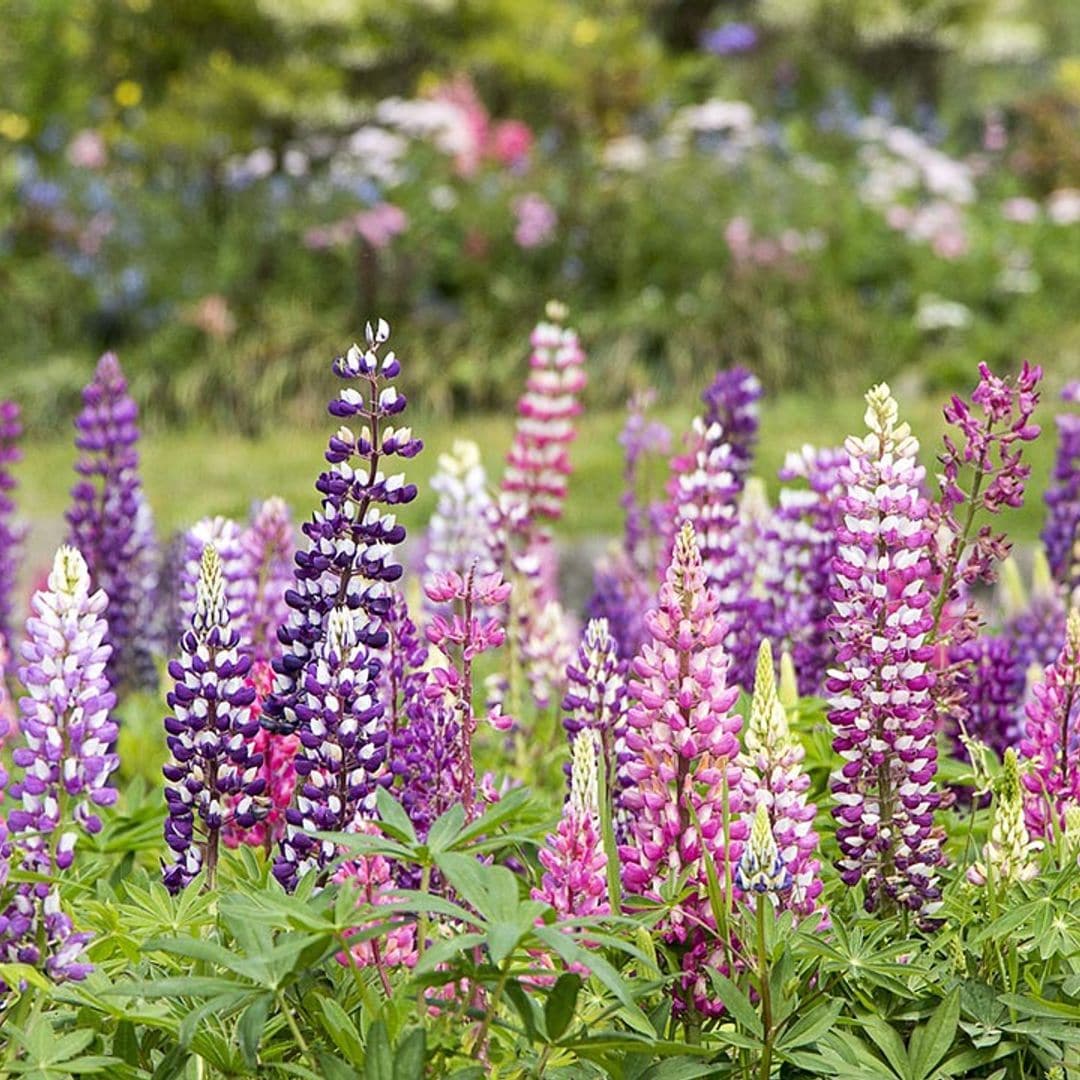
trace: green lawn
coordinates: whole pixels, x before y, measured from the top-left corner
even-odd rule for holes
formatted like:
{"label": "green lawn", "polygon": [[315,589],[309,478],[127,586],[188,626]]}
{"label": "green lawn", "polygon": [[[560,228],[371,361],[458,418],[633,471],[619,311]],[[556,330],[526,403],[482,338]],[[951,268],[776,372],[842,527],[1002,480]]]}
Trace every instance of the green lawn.
{"label": "green lawn", "polygon": [[[244,516],[252,501],[274,493],[284,496],[299,516],[315,506],[313,481],[322,464],[322,450],[333,423],[329,420],[322,431],[285,428],[255,439],[196,430],[157,432],[145,437],[142,447],[144,480],[162,532],[167,535],[209,513]],[[585,414],[573,453],[574,467],[567,513],[560,529],[565,536],[614,535],[619,531],[622,457],[617,438],[624,416],[614,413]],[[775,476],[786,451],[808,442],[820,445],[840,443],[847,432],[862,430],[863,401],[851,395],[818,400],[790,394],[765,403],[757,471],[776,490]],[[62,518],[72,480],[73,449],[67,436],[29,443],[18,471],[20,509],[34,529],[33,564],[41,567],[62,535]],[[413,417],[414,430],[426,440],[425,452],[405,466],[420,486],[420,498],[401,515],[412,531],[424,523],[434,502],[427,482],[440,452],[461,436],[478,441],[491,474],[497,477],[512,434],[512,418],[485,415],[464,417],[454,422]],[[1054,445],[1053,423],[1043,414],[1044,436],[1028,449],[1033,472],[1027,508],[1010,515],[1006,525],[1018,542],[1035,538],[1042,523],[1042,492],[1051,467]],[[938,402],[903,402],[902,411],[924,443],[924,462],[931,466],[943,425]],[[686,389],[687,406],[660,414],[679,433],[687,427],[697,387]]]}

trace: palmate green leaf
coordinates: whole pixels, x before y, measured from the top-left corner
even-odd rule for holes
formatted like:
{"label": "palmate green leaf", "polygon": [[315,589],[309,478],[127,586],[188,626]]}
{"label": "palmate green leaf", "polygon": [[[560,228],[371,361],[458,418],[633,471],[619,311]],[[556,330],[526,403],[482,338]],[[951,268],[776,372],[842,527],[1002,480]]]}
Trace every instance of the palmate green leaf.
{"label": "palmate green leaf", "polygon": [[550,993],[544,1006],[544,1025],[550,1040],[557,1041],[565,1032],[573,1017],[582,983],[581,977],[573,972],[567,972],[560,975]]}
{"label": "palmate green leaf", "polygon": [[[474,856],[442,851],[436,858],[436,864],[459,895],[486,920],[492,919],[490,890],[495,871],[499,870],[513,878],[511,872],[502,867],[482,865]],[[514,887],[516,894],[516,881]]]}
{"label": "palmate green leaf", "polygon": [[925,1080],[932,1075],[935,1067],[946,1055],[954,1042],[960,1013],[960,992],[957,987],[935,1009],[928,1023],[917,1028],[911,1035],[909,1053],[911,1073],[915,1080]]}
{"label": "palmate green leaf", "polygon": [[828,1031],[832,1029],[844,1006],[842,1001],[830,1001],[821,1004],[797,1019],[795,1023],[786,1028],[777,1043],[776,1048],[781,1051],[788,1051],[805,1046],[816,1041]]}
{"label": "palmate green leaf", "polygon": [[543,1013],[534,997],[525,991],[518,979],[509,979],[505,987],[504,992],[505,997],[514,1007],[521,1020],[526,1035],[530,1042],[545,1042],[549,1041],[547,1037],[541,1035],[540,1027],[543,1022]]}
{"label": "palmate green leaf", "polygon": [[517,788],[510,791],[475,820],[459,832],[453,844],[453,850],[460,851],[469,846],[477,852],[503,846],[512,839],[528,839],[525,835],[514,836],[506,835],[496,836],[497,829],[511,820],[518,826],[523,822],[539,822],[543,819],[536,815],[535,808],[531,804],[531,794],[525,788]]}
{"label": "palmate green leaf", "polygon": [[484,944],[485,936],[479,933],[455,934],[452,938],[432,943],[424,952],[413,969],[416,975],[421,975],[432,973],[442,964],[450,962],[460,955]]}
{"label": "palmate green leaf", "polygon": [[868,1017],[861,1021],[864,1029],[883,1054],[896,1075],[904,1080],[914,1080],[905,1045],[902,1039],[892,1026],[879,1017]]}
{"label": "palmate green leaf", "polygon": [[371,1024],[367,1034],[364,1080],[393,1080],[393,1070],[394,1060],[386,1024],[380,1019]]}
{"label": "palmate green leaf", "polygon": [[398,1040],[394,1057],[393,1080],[423,1080],[425,1073],[426,1051],[426,1033],[423,1027],[413,1027],[404,1033]]}
{"label": "palmate green leaf", "polygon": [[201,1031],[209,1018],[219,1021],[233,1014],[251,1000],[251,991],[244,988],[238,989],[234,988],[229,992],[210,998],[184,1016],[179,1028],[179,1043],[185,1047],[190,1047],[197,1033]]}
{"label": "palmate green leaf", "polygon": [[323,1026],[337,1048],[351,1064],[358,1067],[362,1066],[365,1058],[363,1042],[354,1024],[342,1006],[333,997],[322,997],[319,1002],[322,1013]]}
{"label": "palmate green leaf", "polygon": [[739,1024],[743,1029],[755,1037],[755,1045],[761,1045],[763,1030],[761,1018],[753,1006],[747,994],[742,991],[728,978],[715,968],[710,967],[708,971],[710,979],[719,997],[728,1012]]}
{"label": "palmate green leaf", "polygon": [[246,1007],[237,1025],[237,1038],[239,1047],[249,1068],[254,1069],[258,1066],[258,1052],[271,1008],[274,1002],[274,996],[269,993],[263,993],[256,996]]}
{"label": "palmate green leaf", "polygon": [[236,982],[225,978],[209,976],[180,976],[155,979],[150,981],[121,983],[103,990],[101,994],[109,996],[147,999],[185,997],[204,998],[224,993],[254,989],[253,987],[238,986]]}
{"label": "palmate green leaf", "polygon": [[419,843],[411,820],[401,804],[386,788],[379,787],[376,792],[376,804],[381,827],[393,838],[414,847]]}
{"label": "palmate green leaf", "polygon": [[558,954],[567,964],[579,964],[592,973],[619,1001],[624,1006],[620,1015],[633,1029],[646,1035],[655,1037],[656,1033],[647,1017],[635,1001],[627,983],[611,965],[601,956],[576,944],[564,931],[555,927],[542,926],[534,929],[537,938],[551,950]]}
{"label": "palmate green leaf", "polygon": [[440,853],[449,849],[457,840],[465,824],[464,807],[459,803],[455,803],[452,807],[433,822],[428,833],[426,844],[431,853]]}
{"label": "palmate green leaf", "polygon": [[1019,1043],[1004,1042],[990,1048],[964,1050],[950,1057],[939,1066],[935,1075],[947,1077],[965,1077],[970,1075],[973,1070],[1010,1056],[1022,1048]]}

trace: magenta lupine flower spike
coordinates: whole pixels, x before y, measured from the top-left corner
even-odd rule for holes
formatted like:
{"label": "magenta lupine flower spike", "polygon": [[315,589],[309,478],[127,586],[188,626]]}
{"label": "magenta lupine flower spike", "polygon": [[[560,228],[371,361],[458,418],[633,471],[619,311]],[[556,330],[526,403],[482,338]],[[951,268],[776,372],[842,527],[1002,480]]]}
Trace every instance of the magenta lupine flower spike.
{"label": "magenta lupine flower spike", "polygon": [[19,406],[13,401],[0,401],[0,641],[12,642],[12,607],[19,560],[19,551],[22,539],[22,529],[15,522],[15,504],[11,496],[15,483],[11,468],[22,456],[18,444],[22,431]]}
{"label": "magenta lupine flower spike", "polygon": [[[1058,444],[1053,472],[1045,496],[1048,513],[1042,537],[1054,579],[1070,589],[1080,586],[1080,466],[1080,412],[1062,412],[1055,419],[1058,430]],[[1080,380],[1068,383],[1061,395],[1063,401],[1080,406]]]}
{"label": "magenta lupine flower spike", "polygon": [[475,659],[484,652],[500,647],[505,639],[505,631],[497,615],[477,614],[487,611],[499,612],[511,593],[511,584],[504,582],[501,572],[478,576],[471,570],[463,577],[454,571],[435,574],[425,585],[425,594],[433,605],[453,604],[451,614],[434,613],[427,628],[427,639],[445,656],[446,664],[430,672],[423,694],[434,706],[443,698],[458,715],[457,725],[461,740],[458,758],[462,774],[461,800],[467,813],[472,814],[476,791],[472,746],[477,720],[472,708],[473,692],[472,666]]}
{"label": "magenta lupine flower spike", "polygon": [[1026,736],[1020,743],[1021,753],[1033,766],[1022,778],[1026,789],[1025,814],[1028,828],[1035,837],[1050,838],[1064,827],[1065,809],[1080,804],[1080,637],[1080,610],[1074,608],[1069,614],[1064,646],[1057,659],[1046,668],[1043,680],[1034,684],[1026,708]]}
{"label": "magenta lupine flower spike", "polygon": [[168,664],[174,687],[166,698],[172,713],[164,722],[171,758],[164,767],[166,814],[164,833],[173,861],[162,871],[166,887],[174,893],[187,886],[205,867],[208,886],[214,884],[222,830],[229,824],[241,829],[251,828],[262,815],[266,779],[262,772],[262,754],[253,750],[259,724],[252,711],[257,692],[249,677],[251,657],[243,651],[229,612],[220,561],[215,547],[209,543],[203,552],[194,613],[190,627],[180,640],[180,658]]}
{"label": "magenta lupine flower spike", "polygon": [[584,368],[585,355],[575,331],[563,325],[567,312],[563,305],[552,302],[546,308],[546,320],[538,323],[531,335],[530,371],[525,391],[518,404],[518,419],[501,489],[525,507],[528,521],[556,520],[561,516],[566,494],[567,478],[571,471],[568,448],[576,436],[575,420],[582,408],[578,398],[586,383]]}
{"label": "magenta lupine flower spike", "polygon": [[116,702],[105,673],[110,654],[105,614],[107,599],[101,589],[93,592],[87,565],[79,552],[63,545],[58,551],[45,590],[34,594],[19,674],[27,694],[20,699],[20,727],[26,743],[13,752],[13,762],[23,773],[10,792],[21,804],[8,815],[8,827],[13,834],[28,834],[20,839],[26,867],[45,873],[71,866],[79,826],[90,834],[102,829],[98,808],[113,805],[118,794],[108,781],[119,760],[109,749],[116,739],[117,729],[109,714]]}
{"label": "magenta lupine flower spike", "polygon": [[246,644],[250,644],[255,661],[270,661],[280,654],[281,648],[277,635],[278,628],[286,623],[289,609],[285,601],[285,593],[292,585],[292,570],[295,542],[292,517],[284,500],[278,497],[271,497],[253,507],[250,523],[240,536],[240,544],[246,600],[242,613],[244,625],[242,633]]}
{"label": "magenta lupine flower spike", "polygon": [[[974,524],[982,514],[997,514],[1003,509],[1021,507],[1030,467],[1022,462],[1023,443],[1036,439],[1041,429],[1030,420],[1039,399],[1038,386],[1043,372],[1025,362],[1016,379],[1009,381],[994,375],[984,362],[979,365],[980,381],[970,398],[979,409],[978,415],[956,394],[944,410],[945,419],[961,433],[959,444],[949,434],[944,437],[945,452],[940,456],[940,499],[931,506],[931,526],[935,535],[947,537],[940,550],[931,548],[941,580],[935,605],[935,631],[946,605],[959,599],[963,591],[978,581],[994,582],[996,562],[1006,558],[1010,546],[1003,532],[995,534],[987,523],[975,533]],[[975,634],[975,621],[970,616],[948,635],[955,643]],[[961,487],[961,477],[969,473],[972,479],[967,490]]]}
{"label": "magenta lupine flower spike", "polygon": [[759,649],[749,723],[745,731],[745,752],[741,759],[743,792],[749,807],[759,813],[763,807],[787,878],[786,890],[776,898],[783,905],[802,917],[816,910],[822,889],[817,835],[813,827],[817,807],[806,800],[811,777],[803,771],[804,748],[790,730],[786,713],[777,696],[772,652],[768,641],[763,641]]}
{"label": "magenta lupine flower spike", "polygon": [[335,844],[312,835],[318,832],[355,832],[359,822],[374,815],[376,787],[383,770],[389,738],[383,706],[376,693],[375,679],[378,669],[370,647],[358,636],[357,627],[364,619],[363,612],[341,607],[332,610],[327,620],[325,637],[317,644],[314,659],[304,670],[302,694],[294,700],[300,744],[294,764],[298,779],[296,805],[286,812],[287,829],[272,871],[279,882],[290,890],[305,872],[325,866],[336,854]]}
{"label": "magenta lupine flower spike", "polygon": [[139,674],[153,670],[145,654],[148,646],[139,620],[150,604],[142,592],[147,588],[147,570],[160,564],[138,470],[138,408],[130,396],[116,356],[108,352],[100,359],[94,378],[83,391],[83,408],[76,420],[76,445],[81,452],[75,467],[81,478],[72,489],[72,504],[67,513],[70,543],[84,555],[94,584],[108,595],[109,641],[113,648],[108,671],[111,684],[137,684]]}
{"label": "magenta lupine flower spike", "polygon": [[573,740],[570,793],[556,832],[548,836],[538,855],[544,870],[541,886],[532,890],[532,899],[548,902],[562,918],[610,914],[606,876],[607,858],[603,848],[598,800],[598,766],[599,740],[594,730],[585,727]]}
{"label": "magenta lupine flower spike", "polygon": [[867,393],[867,436],[847,438],[848,463],[840,473],[848,492],[841,499],[840,549],[835,561],[834,610],[830,625],[836,663],[825,684],[831,699],[830,721],[835,731],[833,746],[843,762],[832,778],[841,877],[849,886],[865,880],[868,908],[889,901],[917,911],[940,897],[935,871],[941,860],[941,835],[933,826],[933,813],[940,800],[934,782],[937,754],[929,635],[933,624],[928,504],[920,492],[925,472],[917,463],[918,445],[907,424],[898,424],[898,406],[884,383]]}
{"label": "magenta lupine flower spike", "polygon": [[315,483],[323,498],[321,508],[303,528],[308,548],[296,552],[293,587],[285,595],[292,613],[279,635],[284,654],[274,660],[275,686],[261,721],[268,729],[289,732],[300,726],[296,705],[305,694],[305,669],[316,661],[317,646],[324,640],[329,613],[339,606],[363,613],[355,627],[357,639],[371,654],[368,658],[376,679],[380,661],[375,651],[384,648],[389,637],[382,624],[391,604],[389,585],[400,578],[403,568],[393,561],[394,548],[405,539],[405,528],[397,520],[393,508],[413,501],[418,489],[400,473],[385,475],[382,466],[392,458],[413,458],[423,447],[407,427],[394,427],[394,419],[406,408],[406,399],[393,385],[401,366],[393,351],[381,353],[391,333],[387,322],[379,320],[377,326],[366,325],[366,348],[355,345],[332,365],[336,375],[348,384],[329,405],[330,414],[345,421],[358,419],[358,432],[345,424],[331,437],[325,457],[330,466]]}
{"label": "magenta lupine flower spike", "polygon": [[629,755],[626,749],[626,665],[619,657],[616,644],[604,619],[594,619],[589,621],[582,636],[575,660],[566,666],[567,689],[561,705],[564,711],[563,725],[571,742],[584,730],[593,731],[598,737],[609,810],[619,785],[618,776]]}
{"label": "magenta lupine flower spike", "polygon": [[[667,938],[692,950],[699,946],[700,928],[712,926],[704,854],[710,854],[721,881],[731,880],[747,834],[740,771],[736,764],[741,718],[731,710],[739,689],[726,683],[728,661],[723,646],[726,627],[718,616],[719,597],[708,585],[692,526],[684,525],[677,537],[671,562],[659,595],[659,607],[646,615],[650,639],[633,663],[629,694],[635,701],[628,711],[627,747],[632,755],[626,766],[629,785],[621,798],[629,819],[627,842],[619,847],[625,891],[658,898],[664,883],[684,876],[691,891],[664,928]],[[730,818],[729,850],[725,850],[723,826],[725,799]]]}

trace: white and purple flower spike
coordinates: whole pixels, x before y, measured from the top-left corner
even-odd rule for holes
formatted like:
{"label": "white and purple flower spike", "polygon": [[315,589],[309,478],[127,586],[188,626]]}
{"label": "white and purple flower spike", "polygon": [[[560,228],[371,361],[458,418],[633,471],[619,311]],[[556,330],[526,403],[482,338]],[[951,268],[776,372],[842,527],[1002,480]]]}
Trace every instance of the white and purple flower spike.
{"label": "white and purple flower spike", "polygon": [[107,643],[108,627],[104,614],[108,601],[103,590],[91,591],[90,573],[80,552],[64,545],[58,551],[45,589],[34,594],[19,674],[27,693],[20,699],[20,727],[26,743],[14,751],[13,761],[24,773],[11,791],[21,804],[9,814],[8,824],[13,834],[34,833],[21,841],[29,865],[46,873],[67,868],[73,860],[78,825],[88,833],[98,833],[102,825],[97,809],[115,803],[118,792],[108,784],[119,758],[110,751],[118,731],[109,714],[116,702],[105,670],[113,648]]}

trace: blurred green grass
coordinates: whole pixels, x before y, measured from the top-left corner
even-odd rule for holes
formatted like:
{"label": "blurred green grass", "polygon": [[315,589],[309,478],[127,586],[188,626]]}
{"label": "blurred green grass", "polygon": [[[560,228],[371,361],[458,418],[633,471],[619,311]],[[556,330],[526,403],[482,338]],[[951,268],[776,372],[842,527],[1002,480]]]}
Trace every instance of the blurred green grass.
{"label": "blurred green grass", "polygon": [[[274,494],[284,496],[299,519],[307,516],[317,503],[313,482],[323,464],[322,453],[333,422],[320,429],[277,428],[256,439],[195,429],[164,430],[146,435],[141,446],[144,482],[162,534],[166,536],[208,514],[225,514],[243,519],[253,501]],[[572,455],[574,466],[566,515],[558,530],[566,538],[615,535],[621,530],[622,451],[617,438],[625,416],[614,411],[584,414]],[[838,445],[847,433],[862,431],[863,401],[856,394],[816,398],[791,393],[764,402],[756,471],[774,497],[779,485],[775,477],[787,451],[805,444]],[[62,534],[62,519],[73,478],[74,451],[69,438],[29,441],[24,461],[18,466],[20,511],[33,528],[32,565],[44,565]],[[470,415],[452,421],[413,417],[413,430],[426,441],[422,455],[405,464],[409,477],[420,485],[420,495],[400,516],[415,536],[435,505],[429,482],[439,455],[461,437],[477,441],[492,480],[498,480],[513,431],[513,418],[505,415]],[[1038,536],[1043,516],[1042,495],[1052,464],[1055,439],[1050,404],[1039,409],[1044,435],[1026,450],[1033,472],[1025,507],[1004,516],[1001,522],[1016,542],[1027,542]],[[923,443],[923,463],[932,472],[944,425],[939,401],[914,399],[901,402],[901,411]],[[677,442],[693,416],[689,400],[686,407],[661,410],[655,415],[672,427]],[[687,388],[686,397],[691,400],[697,395]]]}

